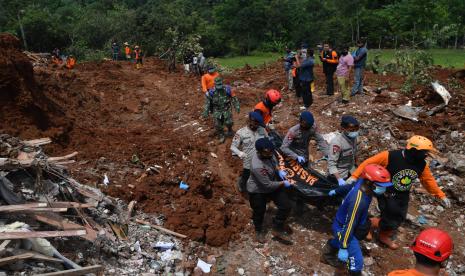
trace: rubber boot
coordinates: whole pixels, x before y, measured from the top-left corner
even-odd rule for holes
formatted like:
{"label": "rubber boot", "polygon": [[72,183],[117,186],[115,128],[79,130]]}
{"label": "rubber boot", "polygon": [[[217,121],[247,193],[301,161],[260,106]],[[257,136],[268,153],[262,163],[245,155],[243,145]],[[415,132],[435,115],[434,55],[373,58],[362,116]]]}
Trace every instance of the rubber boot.
{"label": "rubber boot", "polygon": [[374,218],[370,218],[371,224],[370,229],[365,239],[365,240],[370,241],[374,240],[373,239],[374,233],[379,227],[380,218],[376,217],[372,217]]}
{"label": "rubber boot", "polygon": [[337,255],[338,253],[338,249],[331,246],[328,240],[324,247],[322,249],[321,254],[322,252],[321,258],[321,262],[332,266],[338,268],[342,267],[345,265],[338,259]]}
{"label": "rubber boot", "polygon": [[285,231],[284,226],[279,226],[275,225],[272,229],[272,234],[274,238],[275,239],[280,242],[286,245],[291,245],[293,244],[291,238],[290,238],[288,233]]}
{"label": "rubber boot", "polygon": [[234,135],[234,133],[232,129],[232,125],[231,127],[228,127],[228,130],[226,134],[227,137],[233,137]]}
{"label": "rubber boot", "polygon": [[393,234],[394,236],[395,230],[383,230],[379,232],[379,241],[390,249],[395,250],[399,248],[399,245],[395,243],[392,238]]}
{"label": "rubber boot", "polygon": [[266,236],[264,232],[262,231],[256,231],[255,234],[255,239],[258,243],[262,243],[260,244],[266,243]]}

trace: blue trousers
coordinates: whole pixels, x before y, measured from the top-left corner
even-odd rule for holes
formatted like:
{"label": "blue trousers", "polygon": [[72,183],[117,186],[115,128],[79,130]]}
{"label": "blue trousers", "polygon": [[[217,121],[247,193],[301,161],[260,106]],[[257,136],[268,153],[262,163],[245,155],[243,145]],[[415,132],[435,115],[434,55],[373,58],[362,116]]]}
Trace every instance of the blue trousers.
{"label": "blue trousers", "polygon": [[356,67],[358,68],[354,68],[354,85],[351,91],[351,95],[354,96],[356,93],[363,94],[363,78],[364,68],[362,67]]}
{"label": "blue trousers", "polygon": [[[363,268],[363,257],[359,242],[355,237],[352,237],[351,241],[349,242],[347,250],[348,250],[348,267],[349,271],[356,272],[361,272]],[[340,243],[338,237],[341,230],[339,226],[335,223],[333,223],[333,234],[335,238],[331,239],[329,243],[331,247],[339,249],[340,247]]]}

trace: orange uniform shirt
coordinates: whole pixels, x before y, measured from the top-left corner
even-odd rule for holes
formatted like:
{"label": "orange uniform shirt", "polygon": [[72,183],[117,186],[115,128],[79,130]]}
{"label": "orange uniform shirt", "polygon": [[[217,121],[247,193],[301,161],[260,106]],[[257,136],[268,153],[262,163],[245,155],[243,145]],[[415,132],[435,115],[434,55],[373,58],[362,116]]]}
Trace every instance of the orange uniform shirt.
{"label": "orange uniform shirt", "polygon": [[126,55],[130,55],[131,54],[131,50],[130,47],[126,46],[125,49],[125,53]]}
{"label": "orange uniform shirt", "polygon": [[388,276],[426,276],[426,275],[420,272],[419,272],[415,269],[408,269],[404,270],[399,270],[393,271],[388,274]]}
{"label": "orange uniform shirt", "polygon": [[206,92],[210,89],[214,87],[214,82],[215,78],[219,77],[219,73],[218,72],[214,72],[213,74],[208,73],[203,75],[201,78],[202,91],[205,93]]}
{"label": "orange uniform shirt", "polygon": [[69,69],[73,69],[75,65],[76,61],[74,58],[68,58],[66,63],[66,67]]}
{"label": "orange uniform shirt", "polygon": [[[338,56],[336,51],[331,51],[331,58],[327,59],[326,58],[326,62],[333,64],[338,64],[339,62]],[[321,58],[325,58],[323,56],[323,52],[322,50],[320,54]]]}
{"label": "orange uniform shirt", "polygon": [[[446,196],[443,191],[439,188],[437,183],[434,178],[428,165],[426,165],[422,173],[419,177],[419,179],[424,188],[431,194],[441,199],[445,198]],[[352,174],[352,177],[358,179],[362,173],[366,165],[371,164],[378,164],[384,167],[387,167],[389,160],[389,151],[384,151],[377,154],[367,159],[361,164],[358,167]]]}
{"label": "orange uniform shirt", "polygon": [[261,112],[265,125],[269,123],[270,122],[272,118],[271,114],[271,110],[262,102],[260,102],[255,106],[254,110],[257,110]]}

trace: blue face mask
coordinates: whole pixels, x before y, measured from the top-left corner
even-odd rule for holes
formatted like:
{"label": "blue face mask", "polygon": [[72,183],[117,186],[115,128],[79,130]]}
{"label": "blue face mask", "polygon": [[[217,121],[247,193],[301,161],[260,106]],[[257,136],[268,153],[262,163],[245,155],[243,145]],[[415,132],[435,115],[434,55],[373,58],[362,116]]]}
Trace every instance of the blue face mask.
{"label": "blue face mask", "polygon": [[359,132],[357,131],[353,131],[355,132],[347,132],[347,133],[346,135],[350,138],[354,139],[358,137],[359,136]]}
{"label": "blue face mask", "polygon": [[386,187],[375,186],[375,188],[373,192],[378,195],[379,195],[383,194],[386,190]]}

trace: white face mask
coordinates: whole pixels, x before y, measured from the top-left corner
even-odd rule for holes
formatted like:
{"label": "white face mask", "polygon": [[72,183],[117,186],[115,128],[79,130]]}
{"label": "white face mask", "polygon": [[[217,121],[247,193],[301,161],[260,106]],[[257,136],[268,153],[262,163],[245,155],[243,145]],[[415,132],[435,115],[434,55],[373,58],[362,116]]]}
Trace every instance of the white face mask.
{"label": "white face mask", "polygon": [[358,137],[359,135],[359,131],[354,131],[352,132],[347,132],[347,133],[346,135],[350,138],[354,139]]}

